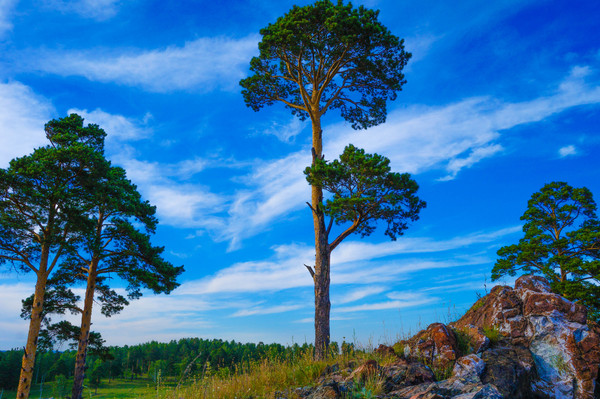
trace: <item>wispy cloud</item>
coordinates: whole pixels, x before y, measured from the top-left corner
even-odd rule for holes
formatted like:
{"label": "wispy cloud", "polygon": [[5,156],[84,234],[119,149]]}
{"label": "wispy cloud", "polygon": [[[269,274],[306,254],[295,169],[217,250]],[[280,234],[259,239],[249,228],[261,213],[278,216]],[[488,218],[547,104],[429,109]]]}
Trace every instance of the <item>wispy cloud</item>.
{"label": "wispy cloud", "polygon": [[569,145],[559,149],[559,156],[562,158],[569,156],[577,155],[578,152],[575,146],[573,145]]}
{"label": "wispy cloud", "polygon": [[11,30],[13,26],[11,20],[13,9],[17,2],[17,0],[0,0],[0,39],[7,31]]}
{"label": "wispy cloud", "polygon": [[[163,49],[131,51],[108,49],[99,49],[80,51],[32,51],[21,55],[26,61],[19,65],[23,69],[48,73],[64,76],[82,76],[93,81],[139,87],[152,92],[168,92],[176,90],[185,90],[204,93],[219,89],[224,90],[236,90],[239,79],[243,78],[248,65],[248,61],[257,50],[258,37],[254,35],[238,39],[226,37],[207,37],[188,42],[181,46],[171,46]],[[40,58],[46,59],[43,63],[37,62]]]}
{"label": "wispy cloud", "polygon": [[[498,141],[513,128],[525,124],[538,122],[550,116],[579,105],[600,103],[600,87],[585,80],[596,72],[587,67],[575,67],[552,94],[521,102],[508,102],[488,97],[476,97],[439,107],[414,106],[390,112],[387,123],[370,129],[367,133],[349,131],[347,124],[339,124],[325,127],[325,154],[327,159],[337,158],[347,144],[351,143],[368,151],[383,154],[390,159],[394,170],[416,174],[433,170],[442,170],[439,180],[452,180],[463,170],[471,167],[484,160],[502,153],[504,148]],[[218,237],[231,242],[230,249],[238,249],[243,239],[264,230],[272,223],[305,206],[305,202],[309,197],[309,188],[301,171],[310,163],[309,147],[280,159],[259,164],[244,180],[250,189],[238,192],[229,211],[230,215]]]}
{"label": "wispy cloud", "polygon": [[392,112],[389,116],[387,123],[370,129],[368,134],[357,133],[349,134],[346,126],[335,126],[331,128],[333,134],[338,136],[325,149],[326,157],[332,158],[341,152],[344,146],[350,142],[371,152],[381,153],[389,157],[395,170],[417,173],[429,170],[445,169],[447,175],[441,178],[446,180],[455,178],[460,171],[501,152],[502,146],[498,142],[502,134],[509,134],[509,130],[517,126],[538,122],[550,116],[576,106],[600,103],[600,88],[591,76],[598,73],[587,67],[574,67],[569,75],[561,82],[553,94],[539,97],[524,102],[508,102],[488,97],[475,97],[441,107],[424,107],[416,106]]}
{"label": "wispy cloud", "polygon": [[385,291],[388,287],[380,286],[367,286],[365,287],[361,287],[351,291],[347,292],[338,299],[333,300],[334,303],[343,304],[352,302],[360,300],[373,295],[379,294]]}
{"label": "wispy cloud", "polygon": [[307,124],[296,117],[291,117],[287,123],[274,122],[268,127],[262,131],[262,135],[263,134],[276,136],[280,141],[288,143],[293,141],[294,138],[303,131]]}
{"label": "wispy cloud", "polygon": [[152,130],[145,126],[152,115],[146,114],[142,120],[137,120],[121,115],[111,114],[99,109],[92,111],[77,109],[74,108],[67,111],[68,114],[75,113],[81,116],[85,119],[85,123],[91,123],[99,125],[107,134],[107,141],[132,141],[150,138]]}
{"label": "wispy cloud", "polygon": [[45,0],[46,5],[52,8],[65,13],[75,13],[83,17],[102,21],[112,18],[118,13],[119,7],[119,0],[68,0]]}
{"label": "wispy cloud", "polygon": [[[483,233],[437,241],[425,238],[405,239],[394,242],[372,243],[349,241],[333,253],[332,262],[336,266],[332,270],[332,284],[373,284],[379,287],[364,287],[341,297],[341,303],[348,303],[383,291],[382,285],[406,278],[407,274],[428,270],[449,268],[486,263],[489,259],[476,256],[454,256],[452,260],[404,259],[382,259],[393,255],[430,254],[457,249],[464,249],[472,245],[493,242],[503,236],[514,233],[520,228],[508,228],[489,233]],[[221,270],[214,275],[197,281],[187,283],[179,289],[184,293],[208,294],[227,293],[272,292],[301,287],[311,287],[313,282],[303,265],[308,264],[314,259],[314,249],[306,245],[292,244],[273,247],[274,255],[269,259],[237,263]],[[369,267],[365,267],[365,262],[369,262]]]}
{"label": "wispy cloud", "polygon": [[242,309],[232,314],[232,317],[239,317],[257,315],[265,315],[272,314],[283,313],[299,309],[306,306],[304,305],[276,305],[278,306],[262,307],[260,306],[246,309]]}
{"label": "wispy cloud", "polygon": [[310,152],[302,151],[278,160],[259,163],[249,175],[244,176],[243,180],[248,188],[237,192],[232,201],[228,211],[229,216],[218,235],[218,239],[230,242],[230,249],[238,249],[242,240],[268,228],[275,219],[284,219],[286,215],[296,210],[306,207],[305,201],[310,198],[310,187],[306,181],[302,172],[310,163]]}
{"label": "wispy cloud", "polygon": [[228,198],[212,192],[210,188],[193,182],[194,176],[216,163],[200,157],[182,160],[174,163],[165,163],[137,159],[140,155],[136,149],[127,143],[152,138],[153,132],[149,125],[151,116],[147,114],[141,118],[135,118],[109,113],[99,109],[89,112],[85,110],[71,109],[68,113],[76,113],[84,117],[87,123],[96,123],[107,132],[107,151],[112,162],[124,168],[127,173],[127,177],[135,183],[144,197],[157,207],[157,213],[162,223],[179,227],[202,228],[211,231],[223,231],[224,217],[217,215],[227,209]]}
{"label": "wispy cloud", "polygon": [[438,300],[438,298],[428,296],[418,293],[398,293],[397,298],[390,296],[391,301],[387,301],[374,303],[370,303],[353,306],[336,308],[335,313],[345,313],[365,311],[371,311],[393,309],[401,309],[429,304]]}
{"label": "wispy cloud", "polygon": [[33,92],[31,88],[18,82],[0,83],[0,167],[7,167],[10,160],[31,153],[35,147],[46,145],[47,141],[44,130],[44,125],[51,117],[55,111],[52,105],[49,101]]}

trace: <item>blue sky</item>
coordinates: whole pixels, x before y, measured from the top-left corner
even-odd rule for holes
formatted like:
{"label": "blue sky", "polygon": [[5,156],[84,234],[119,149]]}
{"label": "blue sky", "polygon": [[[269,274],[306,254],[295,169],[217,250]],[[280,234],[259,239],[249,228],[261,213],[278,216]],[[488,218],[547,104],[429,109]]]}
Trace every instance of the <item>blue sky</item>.
{"label": "blue sky", "polygon": [[[109,344],[118,345],[195,336],[258,342],[302,343],[313,339],[313,283],[303,264],[313,264],[312,218],[305,202],[310,196],[302,171],[310,162],[310,127],[277,104],[256,113],[245,106],[237,82],[247,74],[250,57],[257,54],[258,31],[290,9],[293,4],[304,5],[309,1],[265,0],[180,1],[52,0],[34,1],[0,0],[0,167],[45,143],[43,124],[74,111],[107,130],[107,154],[114,163],[124,167],[145,198],[157,206],[160,225],[153,243],[166,246],[165,255],[172,263],[186,266],[179,288],[168,296],[146,295],[117,316],[106,319],[97,310],[92,328],[102,333]],[[381,10],[379,19],[395,34],[404,38],[413,57],[406,69],[407,85],[390,106],[387,123],[365,131],[354,131],[332,110],[323,117],[325,158],[336,158],[348,142],[389,157],[394,171],[411,173],[420,186],[419,195],[429,204],[405,235],[392,243],[379,230],[366,240],[351,235],[332,255],[332,339],[354,340],[365,345],[392,341],[434,321],[449,321],[492,286],[489,275],[499,248],[520,238],[520,218],[532,193],[554,179],[589,188],[600,201],[600,67],[599,2],[590,1],[522,1],[424,1],[366,0],[353,2]],[[33,276],[15,274],[6,267],[0,271],[0,349],[23,346],[28,324],[19,318],[20,300],[33,292]]]}

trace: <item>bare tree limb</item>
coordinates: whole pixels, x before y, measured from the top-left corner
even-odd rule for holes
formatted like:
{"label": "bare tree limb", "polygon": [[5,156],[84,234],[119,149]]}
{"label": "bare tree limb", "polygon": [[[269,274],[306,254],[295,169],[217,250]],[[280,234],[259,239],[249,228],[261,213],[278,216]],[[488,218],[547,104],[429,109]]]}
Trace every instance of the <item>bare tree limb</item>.
{"label": "bare tree limb", "polygon": [[304,264],[305,268],[306,267],[310,274],[314,281],[315,276],[315,273],[311,266]]}

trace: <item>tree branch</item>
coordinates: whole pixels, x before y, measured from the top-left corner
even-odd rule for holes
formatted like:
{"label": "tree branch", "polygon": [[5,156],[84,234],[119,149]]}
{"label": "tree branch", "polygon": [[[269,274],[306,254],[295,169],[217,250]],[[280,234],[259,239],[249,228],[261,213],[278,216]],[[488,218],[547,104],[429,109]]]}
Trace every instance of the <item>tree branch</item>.
{"label": "tree branch", "polygon": [[315,276],[315,273],[311,266],[304,264],[305,268],[306,267],[310,274],[314,281]]}
{"label": "tree branch", "polygon": [[363,220],[359,217],[360,218],[355,219],[352,225],[349,227],[343,232],[329,245],[330,249],[330,251],[333,251],[346,237],[354,232],[358,227],[362,221]]}

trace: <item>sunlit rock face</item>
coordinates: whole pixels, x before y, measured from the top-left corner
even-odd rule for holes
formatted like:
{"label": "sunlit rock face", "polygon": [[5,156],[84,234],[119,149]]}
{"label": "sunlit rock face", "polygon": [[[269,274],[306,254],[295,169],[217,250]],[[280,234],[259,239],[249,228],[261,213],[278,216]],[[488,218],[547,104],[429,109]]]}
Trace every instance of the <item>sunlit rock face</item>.
{"label": "sunlit rock face", "polygon": [[540,276],[522,276],[516,281],[514,289],[506,286],[497,286],[485,297],[479,300],[469,312],[454,324],[454,328],[464,328],[468,326],[485,327],[496,327],[508,340],[510,344],[527,348],[531,354],[535,365],[536,377],[532,382],[532,392],[540,397],[557,398],[594,398],[594,392],[600,361],[600,337],[597,331],[586,324],[587,318],[586,308],[551,292],[549,282]]}
{"label": "sunlit rock face", "polygon": [[295,396],[309,399],[357,397],[356,392],[367,381],[375,379],[381,383],[381,392],[376,398],[388,399],[592,399],[596,389],[600,359],[600,334],[595,324],[587,324],[586,308],[551,292],[550,285],[544,278],[533,276],[523,276],[516,281],[515,287],[497,286],[487,295],[479,299],[463,317],[449,325],[435,323],[406,340],[400,341],[392,347],[381,345],[375,352],[384,362],[369,360],[362,364],[328,367],[316,386],[298,389]]}

